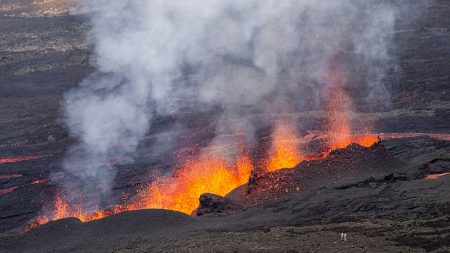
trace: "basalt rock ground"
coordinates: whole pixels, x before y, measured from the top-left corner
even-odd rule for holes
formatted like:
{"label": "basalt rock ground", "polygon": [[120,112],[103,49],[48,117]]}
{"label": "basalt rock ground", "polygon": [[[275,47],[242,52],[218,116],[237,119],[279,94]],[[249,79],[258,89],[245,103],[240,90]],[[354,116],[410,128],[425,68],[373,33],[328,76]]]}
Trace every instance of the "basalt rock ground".
{"label": "basalt rock ground", "polygon": [[[302,252],[447,252],[450,248],[449,238],[450,220],[450,175],[432,179],[427,176],[449,172],[450,142],[423,138],[393,140],[380,143],[371,148],[352,146],[335,152],[326,159],[301,164],[295,168],[270,174],[272,178],[279,177],[280,184],[304,185],[300,191],[285,192],[276,189],[268,190],[266,184],[261,185],[266,190],[262,196],[271,195],[259,203],[246,203],[248,207],[227,213],[236,204],[217,196],[207,195],[203,197],[203,208],[209,208],[206,216],[190,216],[166,210],[144,210],[123,213],[83,224],[75,219],[67,219],[51,222],[27,233],[3,237],[0,241],[4,252],[69,252],[74,251],[97,252],[162,252],[201,251]],[[308,171],[308,163],[325,166],[331,166],[317,174],[313,168]],[[348,241],[341,241],[339,233],[347,233]],[[248,196],[257,197],[260,189],[255,189]],[[324,177],[322,173],[328,174],[332,168],[334,176]],[[418,151],[423,157],[419,159],[413,159]],[[373,153],[383,158],[374,160]]]}

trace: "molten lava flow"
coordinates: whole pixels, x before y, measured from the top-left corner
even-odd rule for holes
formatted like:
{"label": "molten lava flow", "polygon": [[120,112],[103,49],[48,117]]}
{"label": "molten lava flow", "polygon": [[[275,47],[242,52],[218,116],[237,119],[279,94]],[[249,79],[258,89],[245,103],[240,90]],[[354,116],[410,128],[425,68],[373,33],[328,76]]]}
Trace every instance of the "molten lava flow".
{"label": "molten lava flow", "polygon": [[198,158],[183,164],[176,174],[170,177],[162,177],[157,179],[150,184],[148,188],[143,191],[143,197],[137,205],[143,208],[153,208],[174,210],[190,214],[198,207],[200,195],[204,193],[211,193],[223,196],[239,186],[247,182],[253,169],[253,165],[251,161],[248,157],[243,155],[233,164],[223,158],[206,153],[202,155]]}
{"label": "molten lava flow", "polygon": [[0,164],[13,163],[24,161],[36,160],[51,156],[52,155],[45,155],[41,156],[24,156],[8,157],[0,158]]}
{"label": "molten lava flow", "polygon": [[14,178],[18,178],[24,176],[21,174],[13,174],[9,175],[0,175],[0,180],[8,180]]}
{"label": "molten lava flow", "polygon": [[30,184],[32,185],[41,184],[49,182],[49,180],[47,179],[42,179],[34,181]]}
{"label": "molten lava flow", "polygon": [[269,154],[268,160],[265,165],[266,171],[274,171],[285,168],[292,168],[297,165],[304,160],[300,152],[300,139],[297,135],[295,128],[292,124],[285,121],[279,121],[276,126],[275,130],[272,134],[272,148]]}
{"label": "molten lava flow", "polygon": [[427,133],[380,133],[379,136],[381,139],[386,140],[394,139],[411,138],[426,136],[436,140],[439,140],[450,141],[450,134],[445,134]]}
{"label": "molten lava flow", "polygon": [[435,180],[440,178],[446,176],[450,175],[450,172],[446,172],[448,173],[432,174],[431,174],[424,178],[430,180]]}
{"label": "molten lava flow", "polygon": [[3,195],[14,191],[18,189],[18,187],[14,186],[16,187],[5,188],[7,189],[1,189],[0,191],[0,195]]}

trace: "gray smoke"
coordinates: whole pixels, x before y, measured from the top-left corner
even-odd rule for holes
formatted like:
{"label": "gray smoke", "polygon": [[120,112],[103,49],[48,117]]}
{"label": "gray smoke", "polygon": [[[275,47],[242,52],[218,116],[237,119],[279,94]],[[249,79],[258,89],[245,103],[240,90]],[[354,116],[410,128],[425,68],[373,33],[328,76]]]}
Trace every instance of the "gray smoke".
{"label": "gray smoke", "polygon": [[248,108],[260,114],[313,110],[322,107],[321,94],[328,84],[328,70],[330,61],[340,55],[344,55],[353,71],[361,74],[353,79],[367,91],[367,100],[385,100],[387,93],[383,80],[387,69],[393,64],[389,51],[397,10],[387,2],[359,0],[330,0],[326,1],[308,0],[191,0],[187,1],[167,0],[94,0],[80,7],[88,13],[92,26],[88,37],[94,48],[92,61],[97,71],[82,82],[78,88],[67,94],[64,106],[65,121],[72,136],[78,140],[78,144],[71,149],[64,164],[64,169],[80,178],[82,188],[98,200],[109,193],[115,173],[107,164],[111,161],[130,162],[138,144],[148,131],[155,116],[176,114],[180,109],[201,110],[218,106],[224,111],[218,133],[232,131],[233,125],[226,126],[227,122],[245,127],[250,136],[256,128],[244,115]]}

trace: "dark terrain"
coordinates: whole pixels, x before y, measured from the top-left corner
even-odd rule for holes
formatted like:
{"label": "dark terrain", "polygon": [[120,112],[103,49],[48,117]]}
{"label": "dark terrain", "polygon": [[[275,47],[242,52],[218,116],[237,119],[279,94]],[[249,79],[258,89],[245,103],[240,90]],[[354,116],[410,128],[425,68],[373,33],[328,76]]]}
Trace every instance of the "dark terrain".
{"label": "dark terrain", "polygon": [[[450,172],[450,142],[433,140],[426,137],[411,139],[405,139],[382,142],[368,149],[355,145],[336,151],[324,160],[302,163],[293,170],[283,170],[268,176],[277,182],[298,183],[305,187],[299,192],[285,194],[285,189],[293,186],[280,183],[280,187],[265,191],[253,190],[247,203],[238,203],[243,206],[257,199],[272,199],[253,207],[248,207],[245,211],[231,215],[222,215],[212,212],[208,215],[193,217],[175,212],[160,210],[146,210],[129,212],[86,223],[71,218],[49,223],[27,233],[3,238],[0,242],[5,252],[173,252],[187,251],[198,252],[220,251],[283,252],[424,252],[448,252],[450,248],[450,187],[450,175],[435,179],[426,179],[430,175]],[[340,241],[339,236],[343,231],[349,235],[349,242]],[[212,205],[208,208],[221,209]]]}
{"label": "dark terrain", "polygon": [[[90,48],[84,40],[89,27],[82,15],[69,15],[61,5],[52,11],[39,11],[28,1],[0,1],[0,158],[19,156],[50,155],[36,160],[0,164],[0,243],[0,252],[179,252],[242,251],[261,252],[450,252],[450,175],[433,180],[425,178],[429,175],[450,172],[450,141],[421,137],[386,140],[369,149],[351,146],[344,150],[337,150],[324,160],[305,162],[297,166],[295,170],[284,170],[257,178],[253,185],[240,187],[227,196],[238,210],[228,215],[218,215],[215,209],[207,215],[195,217],[164,210],[145,210],[123,213],[92,222],[82,223],[74,218],[49,223],[25,234],[19,233],[24,225],[35,217],[54,194],[56,184],[52,180],[34,184],[38,180],[63,176],[59,163],[72,142],[61,121],[59,109],[64,93],[77,86],[79,82],[94,70],[89,60]],[[426,8],[403,13],[397,25],[395,37],[399,71],[389,76],[392,101],[389,109],[381,112],[358,113],[360,121],[370,120],[375,122],[375,131],[381,133],[433,133],[450,134],[450,0],[430,0]],[[149,167],[170,167],[163,147],[160,156],[149,156],[155,152],[149,147],[171,119],[161,118],[140,146],[137,164],[120,167],[114,187],[116,193],[134,193],[138,186],[148,181]],[[199,139],[208,134],[203,132],[208,116],[193,115],[191,126],[193,138]],[[300,113],[295,119],[309,122],[312,130],[320,123],[320,116]],[[280,182],[280,187],[266,191],[264,180]],[[342,232],[349,233],[349,242],[343,242],[339,237]],[[296,192],[297,183],[302,189]]]}

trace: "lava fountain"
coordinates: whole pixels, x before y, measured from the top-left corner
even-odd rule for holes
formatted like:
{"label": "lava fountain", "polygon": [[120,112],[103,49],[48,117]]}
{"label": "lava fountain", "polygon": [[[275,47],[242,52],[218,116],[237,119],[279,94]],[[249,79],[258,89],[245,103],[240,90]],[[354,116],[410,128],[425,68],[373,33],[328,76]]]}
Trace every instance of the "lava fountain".
{"label": "lava fountain", "polygon": [[230,161],[222,157],[211,152],[205,151],[196,158],[186,162],[171,176],[158,178],[151,183],[148,187],[142,190],[139,197],[132,206],[135,208],[153,208],[174,210],[190,214],[198,207],[200,195],[204,193],[211,193],[223,196],[237,187],[247,182],[253,169],[253,164],[249,157],[243,154],[239,154],[234,161]]}
{"label": "lava fountain", "polygon": [[345,90],[346,79],[344,73],[343,67],[336,58],[330,63],[329,78],[330,83],[327,95],[327,100],[325,104],[325,122],[328,139],[328,147],[330,151],[346,147],[353,143],[355,143],[368,148],[380,140],[377,136],[370,134],[354,134],[353,131],[351,122],[352,108],[352,102]]}
{"label": "lava fountain", "polygon": [[292,168],[297,165],[305,159],[301,156],[300,147],[300,139],[298,136],[297,131],[294,125],[286,120],[282,120],[277,122],[274,130],[272,134],[272,146],[265,164],[265,169],[270,172],[278,170],[282,168]]}
{"label": "lava fountain", "polygon": [[[53,213],[40,217],[28,227],[32,228],[52,220],[70,217],[74,217],[84,222],[99,219],[103,217],[125,211],[151,208],[172,210],[190,214],[194,212],[199,204],[199,197],[205,193],[212,193],[217,195],[224,196],[236,188],[248,182],[254,167],[254,162],[244,150],[250,150],[242,146],[241,150],[233,156],[225,155],[225,150],[211,148],[207,148],[200,152],[197,156],[189,157],[170,175],[157,177],[147,186],[141,189],[138,193],[129,203],[106,210],[85,211],[81,206],[69,204],[64,200],[64,196],[57,194],[54,201]],[[338,69],[332,68],[330,79],[331,83],[326,108],[326,127],[327,151],[320,154],[302,154],[301,145],[304,141],[298,134],[297,129],[292,120],[285,119],[276,121],[271,137],[271,146],[260,166],[265,172],[272,172],[280,169],[293,168],[304,160],[312,160],[324,158],[333,150],[346,147],[354,142],[367,148],[379,141],[379,137],[369,134],[353,135],[351,124],[351,102],[344,89],[345,78]]]}

